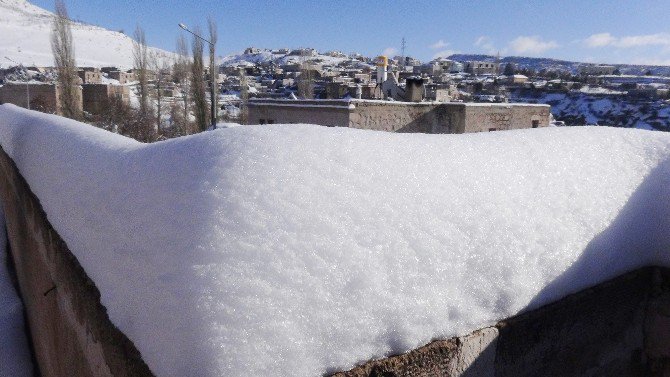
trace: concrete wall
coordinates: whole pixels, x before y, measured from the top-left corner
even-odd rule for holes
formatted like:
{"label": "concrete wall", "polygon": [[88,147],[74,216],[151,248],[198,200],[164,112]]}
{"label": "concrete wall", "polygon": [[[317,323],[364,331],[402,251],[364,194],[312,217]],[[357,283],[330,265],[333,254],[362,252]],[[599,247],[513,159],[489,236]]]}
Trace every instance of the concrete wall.
{"label": "concrete wall", "polygon": [[99,376],[154,376],[151,372],[130,340],[109,321],[105,307],[100,304],[100,293],[63,241],[50,225],[39,203],[9,157],[0,148],[0,193],[5,213],[10,250],[9,254],[14,263],[20,292],[27,314],[27,320],[38,366],[43,377]]}
{"label": "concrete wall", "polygon": [[647,267],[569,296],[552,304],[500,322],[493,326],[476,331],[466,336],[432,342],[428,345],[398,356],[372,361],[346,372],[335,373],[334,377],[467,376],[576,376],[670,376],[670,268]]}
{"label": "concrete wall", "polygon": [[349,107],[347,101],[325,101],[316,105],[312,104],[316,101],[283,101],[267,101],[249,102],[248,107],[248,124],[265,124],[272,123],[283,124],[298,123],[317,124],[326,126],[347,127],[349,124]]}
{"label": "concrete wall", "polygon": [[549,126],[550,118],[550,107],[542,105],[529,105],[497,104],[493,105],[489,104],[467,104],[466,109],[465,130],[462,132],[482,132],[528,128],[533,128],[535,120],[537,127],[545,127]]}
{"label": "concrete wall", "polygon": [[[58,86],[54,84],[49,84],[45,83],[35,84],[8,83],[0,87],[0,104],[5,103],[10,103],[24,108],[28,108],[39,111],[49,113],[61,114],[60,101],[60,90]],[[82,95],[82,90],[80,86],[77,86],[78,104],[79,111],[83,108]]]}
{"label": "concrete wall", "polygon": [[373,101],[354,102],[356,108],[352,111],[348,127],[355,128],[393,132],[440,133],[455,133],[464,128],[465,115],[463,107],[450,106],[427,103],[419,103],[415,104]]}
{"label": "concrete wall", "polygon": [[355,100],[305,100],[299,101],[281,100],[249,101],[249,124],[280,123],[304,123],[394,132],[437,133],[452,133],[483,132],[548,126],[550,121],[550,105],[517,104],[484,104],[449,102],[445,103],[429,102],[410,103],[406,102]]}

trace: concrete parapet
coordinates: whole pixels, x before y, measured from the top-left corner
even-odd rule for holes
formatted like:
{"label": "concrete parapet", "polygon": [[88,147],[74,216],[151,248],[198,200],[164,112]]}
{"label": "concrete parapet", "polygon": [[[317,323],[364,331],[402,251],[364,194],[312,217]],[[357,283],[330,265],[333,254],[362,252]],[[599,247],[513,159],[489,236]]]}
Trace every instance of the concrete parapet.
{"label": "concrete parapet", "polygon": [[111,323],[105,308],[100,301],[100,293],[65,243],[52,227],[38,200],[32,192],[13,162],[0,148],[0,194],[4,206],[11,257],[14,263],[20,292],[27,314],[27,320],[39,370],[44,377],[96,376],[153,376],[132,342]]}
{"label": "concrete parapet", "polygon": [[436,341],[405,354],[368,362],[349,371],[336,373],[333,377],[487,376],[670,376],[670,268],[647,267],[629,273],[607,282],[566,297],[554,303],[499,322],[494,326],[476,331],[466,336]]}

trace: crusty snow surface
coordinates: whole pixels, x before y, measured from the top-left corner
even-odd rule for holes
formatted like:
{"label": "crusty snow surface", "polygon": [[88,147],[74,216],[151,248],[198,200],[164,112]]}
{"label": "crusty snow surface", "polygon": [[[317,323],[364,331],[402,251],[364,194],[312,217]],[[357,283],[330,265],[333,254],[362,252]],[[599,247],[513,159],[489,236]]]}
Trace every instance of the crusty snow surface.
{"label": "crusty snow surface", "polygon": [[33,376],[32,364],[25,331],[23,316],[23,307],[10,278],[7,262],[7,241],[5,229],[5,220],[0,204],[0,377],[29,377]]}
{"label": "crusty snow surface", "polygon": [[228,128],[147,145],[70,120],[4,105],[0,107],[0,145],[10,154],[43,205],[49,219],[98,286],[112,320],[136,345],[157,376],[233,376],[278,375],[316,376],[424,344],[435,338],[459,335],[645,265],[670,265],[670,135],[650,131],[592,127],[535,129],[464,135],[399,134],[304,125],[251,126]]}
{"label": "crusty snow surface", "polygon": [[[25,0],[0,0],[0,67],[13,65],[17,62],[29,66],[33,65],[42,66],[53,66],[54,62],[50,42],[53,18],[53,13],[31,4]],[[99,27],[80,23],[72,23],[73,42],[77,66],[92,66],[96,67],[111,66],[127,69],[133,68],[132,39],[124,34]],[[150,52],[160,57],[169,57],[171,53],[159,49],[149,48]]]}

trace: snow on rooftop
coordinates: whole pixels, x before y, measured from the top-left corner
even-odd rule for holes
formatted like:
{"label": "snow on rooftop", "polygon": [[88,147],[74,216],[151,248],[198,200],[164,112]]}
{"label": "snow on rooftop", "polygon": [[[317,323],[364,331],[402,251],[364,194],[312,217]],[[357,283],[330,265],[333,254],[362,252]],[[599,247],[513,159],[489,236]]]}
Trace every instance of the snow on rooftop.
{"label": "snow on rooftop", "polygon": [[133,341],[156,376],[214,376],[285,375],[312,376],[352,367],[357,363],[420,346],[436,338],[464,334],[524,310],[534,308],[637,267],[652,264],[670,264],[670,135],[649,131],[593,127],[532,129],[480,134],[452,135],[399,134],[304,125],[277,125],[228,128],[146,145],[70,120],[4,105],[0,107],[0,144],[10,154],[42,204],[50,220],[97,285],[113,322]]}

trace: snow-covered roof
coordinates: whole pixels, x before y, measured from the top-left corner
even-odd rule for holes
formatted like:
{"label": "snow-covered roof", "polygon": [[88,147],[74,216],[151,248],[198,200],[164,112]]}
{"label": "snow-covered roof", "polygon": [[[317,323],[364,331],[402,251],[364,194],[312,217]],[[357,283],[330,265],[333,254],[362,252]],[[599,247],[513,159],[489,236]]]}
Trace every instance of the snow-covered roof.
{"label": "snow-covered roof", "polygon": [[438,338],[465,333],[530,308],[534,308],[637,267],[652,264],[670,265],[670,201],[660,199],[670,197],[670,134],[597,127],[563,127],[458,135],[399,134],[304,125],[238,126],[146,145],[75,121],[2,104],[0,108],[0,144],[13,159],[42,204],[49,219],[100,290],[112,321],[133,341],[156,376],[319,375],[377,357],[408,350]]}

